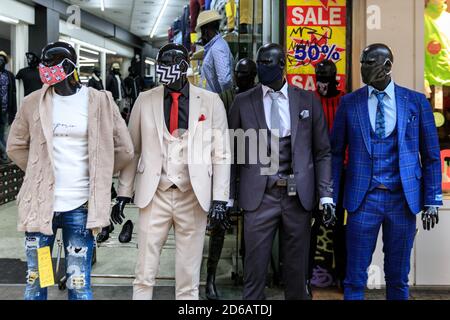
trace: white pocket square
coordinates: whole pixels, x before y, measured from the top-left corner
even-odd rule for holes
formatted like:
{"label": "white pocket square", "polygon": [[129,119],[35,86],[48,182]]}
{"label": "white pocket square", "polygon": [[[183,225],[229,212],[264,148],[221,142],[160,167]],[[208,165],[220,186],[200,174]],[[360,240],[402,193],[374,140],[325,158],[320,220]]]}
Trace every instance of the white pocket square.
{"label": "white pocket square", "polygon": [[310,116],[309,114],[309,110],[303,110],[299,115],[300,119],[305,119],[309,117]]}

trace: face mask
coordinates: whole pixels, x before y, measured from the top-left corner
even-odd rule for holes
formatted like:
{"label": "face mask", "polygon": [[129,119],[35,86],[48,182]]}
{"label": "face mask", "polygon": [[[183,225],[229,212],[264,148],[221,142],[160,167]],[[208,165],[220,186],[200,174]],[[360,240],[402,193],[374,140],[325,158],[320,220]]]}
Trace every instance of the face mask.
{"label": "face mask", "polygon": [[164,85],[168,85],[172,84],[176,82],[180,79],[182,78],[182,76],[187,74],[187,71],[182,71],[182,65],[186,65],[188,68],[189,66],[187,62],[183,60],[180,64],[176,64],[168,66],[159,64],[156,67],[156,72],[159,77],[159,81]]}
{"label": "face mask", "polygon": [[[66,58],[60,63],[54,66],[48,67],[44,65],[41,63],[39,67],[40,76],[42,83],[52,86],[65,80],[74,73],[76,69],[76,65],[73,62]],[[71,63],[75,68],[74,69],[70,74],[66,74],[65,69],[64,71],[63,65],[65,61],[67,61]]]}
{"label": "face mask", "polygon": [[262,64],[258,64],[258,76],[260,83],[264,85],[268,85],[275,82],[275,81],[279,81],[282,80],[283,76],[283,71],[280,67],[279,65],[267,66]]}

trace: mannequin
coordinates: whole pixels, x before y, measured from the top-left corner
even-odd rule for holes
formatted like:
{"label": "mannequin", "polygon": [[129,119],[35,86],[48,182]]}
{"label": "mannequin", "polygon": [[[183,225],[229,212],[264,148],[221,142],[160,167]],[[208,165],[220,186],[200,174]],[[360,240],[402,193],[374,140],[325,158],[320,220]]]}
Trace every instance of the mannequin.
{"label": "mannequin", "polygon": [[142,77],[136,72],[135,68],[131,67],[128,69],[129,73],[128,77],[124,80],[124,84],[126,92],[126,95],[130,98],[131,102],[131,110],[137,98],[144,88],[144,83]]}
{"label": "mannequin", "polygon": [[5,69],[9,61],[9,59],[6,53],[0,50],[0,120],[0,160],[2,164],[10,163],[6,154],[6,142],[5,133],[7,125],[11,125],[15,117],[17,109],[15,76],[9,71]]}
{"label": "mannequin", "polygon": [[[282,46],[270,42],[259,49],[257,55],[257,72],[261,84],[242,94],[237,95],[230,112],[230,129],[237,130],[261,131],[255,143],[266,148],[271,157],[271,161],[277,163],[275,172],[263,172],[265,166],[260,158],[256,164],[248,163],[240,164],[235,157],[231,178],[231,199],[239,201],[239,205],[244,211],[244,224],[245,254],[243,299],[248,300],[265,300],[264,290],[274,237],[279,228],[286,299],[311,299],[307,286],[307,264],[309,252],[311,213],[319,196],[323,208],[323,220],[326,225],[333,225],[335,221],[335,211],[332,197],[331,160],[330,146],[322,107],[312,92],[302,90],[288,85],[285,79],[286,56]],[[251,150],[244,145],[245,159],[249,159]],[[306,137],[313,140],[315,144],[309,144],[302,141]],[[270,139],[271,145],[266,144]]]}
{"label": "mannequin", "polygon": [[[366,86],[342,98],[334,123],[331,138],[333,158],[334,195],[336,202],[343,192],[343,205],[348,212],[346,229],[347,249],[347,269],[344,284],[344,299],[349,300],[363,300],[368,277],[367,272],[378,237],[379,229],[383,228],[384,271],[386,275],[386,296],[388,300],[407,300],[409,296],[408,276],[410,269],[410,258],[416,232],[416,215],[421,213],[424,230],[430,230],[439,222],[438,208],[442,203],[440,147],[432,109],[423,94],[397,85],[391,77],[394,60],[393,53],[387,45],[378,43],[367,46],[361,54],[361,77]],[[347,152],[349,161],[346,165],[345,182],[341,183],[343,170]]]}
{"label": "mannequin", "polygon": [[[170,229],[174,227],[176,243],[176,299],[198,300],[200,271],[207,220],[209,218],[211,227],[221,226],[225,229],[229,227],[227,202],[229,197],[230,151],[227,128],[227,118],[223,104],[217,95],[189,84],[186,74],[189,66],[189,52],[184,46],[177,44],[167,44],[160,49],[157,58],[157,72],[163,85],[141,94],[136,102],[130,117],[129,126],[136,152],[135,159],[120,175],[117,203],[112,209],[111,220],[116,223],[123,223],[125,205],[129,203],[135,188],[134,202],[140,208],[139,225],[139,249],[134,286],[133,300],[147,300],[153,298],[153,288],[159,264],[160,253]],[[201,147],[205,141],[209,141],[211,148]],[[221,137],[212,138],[213,131],[215,135],[222,133]],[[214,130],[202,130],[209,127]],[[201,152],[201,159],[196,157]]]}
{"label": "mannequin", "polygon": [[[329,60],[324,60],[317,64],[315,68],[317,87],[317,94],[321,101],[326,120],[330,132],[333,125],[334,119],[341,97],[345,94],[338,89],[339,82],[337,80],[337,68],[333,61]],[[342,283],[345,276],[345,260],[346,262],[345,245],[344,210],[342,207],[342,199],[338,200],[336,209],[337,221],[336,225],[332,229],[332,234],[334,258],[334,274],[331,265],[325,267],[331,271],[339,288],[342,288]],[[313,273],[315,265],[315,259],[317,244],[317,237],[320,231],[321,224],[319,219],[315,219],[312,229],[311,236],[309,278],[311,282],[313,279]],[[314,215],[321,216],[318,207]],[[315,283],[310,284],[315,285]]]}
{"label": "mannequin", "polygon": [[89,79],[88,86],[94,88],[98,90],[104,90],[103,83],[103,82],[100,76],[101,76],[101,73],[99,69],[98,68],[94,68],[91,78]]}
{"label": "mannequin", "polygon": [[26,96],[33,92],[42,88],[42,83],[40,79],[38,65],[39,67],[40,60],[38,56],[32,52],[27,52],[26,55],[28,67],[21,69],[16,76],[16,80],[22,80],[24,87],[24,91],[25,96]]}
{"label": "mannequin", "polygon": [[[24,198],[18,198],[19,208],[18,230],[25,232],[27,264],[28,269],[25,300],[45,300],[47,296],[47,288],[41,287],[37,248],[53,247],[57,229],[62,229],[65,252],[66,275],[69,300],[93,300],[90,277],[94,245],[94,234],[109,223],[110,213],[110,188],[112,184],[112,174],[120,170],[132,159],[133,149],[130,137],[125,123],[122,119],[109,93],[101,92],[81,85],[76,67],[77,57],[76,51],[70,44],[63,42],[56,42],[48,45],[43,49],[39,70],[41,79],[44,84],[42,89],[32,93],[25,99],[11,128],[8,140],[8,153],[10,157],[29,179],[24,181],[20,191]],[[92,147],[101,144],[102,148]]]}
{"label": "mannequin", "polygon": [[[216,300],[220,298],[219,294],[216,287],[215,280],[217,268],[223,247],[226,229],[222,228],[214,228],[210,230],[209,250],[207,266],[206,297],[210,300]],[[243,93],[249,90],[255,86],[255,78],[257,73],[256,68],[256,63],[252,60],[248,58],[240,59],[235,67],[234,74],[237,87],[236,89],[224,91],[220,96],[228,113],[236,94]]]}
{"label": "mannequin", "polygon": [[108,75],[106,83],[106,90],[111,92],[120,110],[124,109],[123,108],[123,101],[125,97],[125,89],[123,83],[123,82],[120,71],[120,64],[118,63],[113,63],[111,67],[111,73]]}

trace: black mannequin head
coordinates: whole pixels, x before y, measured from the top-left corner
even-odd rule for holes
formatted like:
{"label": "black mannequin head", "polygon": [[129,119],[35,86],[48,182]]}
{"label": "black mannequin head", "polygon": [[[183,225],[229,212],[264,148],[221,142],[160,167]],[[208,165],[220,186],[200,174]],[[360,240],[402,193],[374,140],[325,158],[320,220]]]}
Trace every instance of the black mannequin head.
{"label": "black mannequin head", "polygon": [[111,71],[113,75],[120,75],[118,76],[122,75],[120,73],[120,64],[116,62],[117,63],[113,63],[111,67]]}
{"label": "black mannequin head", "polygon": [[136,76],[135,67],[134,69],[131,65],[128,69],[129,75],[132,77]]}
{"label": "black mannequin head", "polygon": [[8,57],[5,52],[0,52],[0,71],[4,71],[9,61]]}
{"label": "black mannequin head", "polygon": [[256,63],[252,60],[248,58],[243,59],[239,60],[235,67],[234,72],[235,79],[238,90],[239,93],[244,92],[254,87],[255,82],[255,78],[257,74],[257,70]]}
{"label": "black mannequin head", "polygon": [[270,43],[263,46],[258,50],[257,57],[257,67],[259,80],[262,84],[267,86],[271,88],[276,91],[279,91],[283,86],[285,81],[284,78],[284,71],[286,63],[286,59],[285,54],[283,47],[278,44]]}
{"label": "black mannequin head", "polygon": [[391,75],[394,58],[391,50],[387,45],[376,43],[378,44],[373,44],[364,49],[361,55],[361,73],[363,82],[368,85],[372,86],[378,90],[383,91],[388,86],[391,81]]}
{"label": "black mannequin head", "polygon": [[29,67],[33,68],[37,68],[40,62],[40,60],[38,56],[32,52],[27,52],[26,54],[27,62],[29,66]]}
{"label": "black mannequin head", "polygon": [[94,74],[98,77],[100,78],[101,73],[100,69],[96,68],[93,69],[93,74]]}
{"label": "black mannequin head", "polygon": [[182,45],[173,43],[169,43],[162,47],[159,52],[157,56],[157,64],[161,66],[170,67],[177,65],[180,67],[180,77],[175,82],[168,84],[163,84],[170,90],[179,92],[186,84],[188,80],[187,79],[186,73],[189,66],[189,53],[187,49]]}
{"label": "black mannequin head", "polygon": [[81,86],[76,69],[77,57],[76,51],[70,44],[63,42],[56,42],[47,45],[42,51],[41,62],[45,67],[52,67],[62,63],[63,68],[66,74],[72,74],[63,81],[56,84],[54,86],[56,93],[63,96],[67,96],[75,94]]}
{"label": "black mannequin head", "polygon": [[317,90],[320,95],[326,97],[333,97],[339,94],[337,87],[339,83],[336,79],[337,74],[337,70],[336,66],[333,61],[329,60],[324,60],[317,64],[315,68],[317,86]]}

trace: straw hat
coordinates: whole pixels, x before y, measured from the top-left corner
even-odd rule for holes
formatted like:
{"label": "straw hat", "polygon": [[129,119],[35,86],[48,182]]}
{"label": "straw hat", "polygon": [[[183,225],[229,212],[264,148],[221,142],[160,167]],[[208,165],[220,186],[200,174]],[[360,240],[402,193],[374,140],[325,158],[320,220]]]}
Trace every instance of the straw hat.
{"label": "straw hat", "polygon": [[206,10],[206,11],[202,11],[199,15],[197,21],[196,32],[200,32],[200,28],[203,26],[215,21],[222,21],[222,17],[217,10]]}
{"label": "straw hat", "polygon": [[7,52],[1,51],[0,52],[0,56],[6,57],[5,58],[7,64],[9,62],[9,58],[7,54],[5,53]]}

